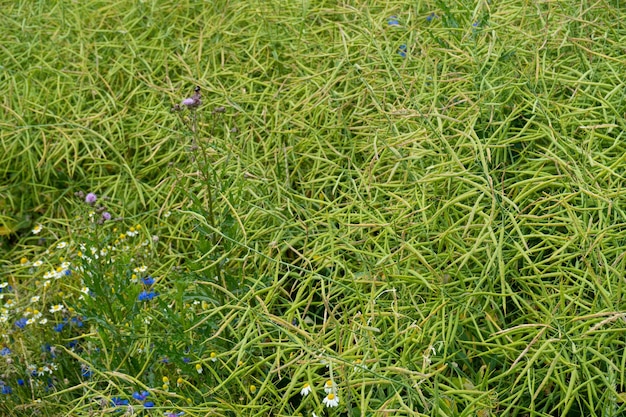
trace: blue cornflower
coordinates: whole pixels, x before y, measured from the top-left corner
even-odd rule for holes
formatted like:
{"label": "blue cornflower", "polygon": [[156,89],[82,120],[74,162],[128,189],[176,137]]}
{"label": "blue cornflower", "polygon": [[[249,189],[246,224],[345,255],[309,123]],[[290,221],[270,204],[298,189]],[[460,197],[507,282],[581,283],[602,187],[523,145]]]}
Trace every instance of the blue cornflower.
{"label": "blue cornflower", "polygon": [[156,293],[152,291],[149,292],[144,290],[139,294],[138,299],[140,301],[147,301],[152,299],[159,295]]}
{"label": "blue cornflower", "polygon": [[155,280],[150,276],[146,276],[148,277],[142,278],[143,285],[150,286],[154,284]]}
{"label": "blue cornflower", "polygon": [[42,345],[41,349],[42,349],[43,352],[50,353],[50,354],[52,358],[56,358],[56,355],[55,350],[51,345],[46,343],[47,344]]}
{"label": "blue cornflower", "polygon": [[75,317],[71,318],[71,323],[77,326],[78,327],[82,327],[83,325],[82,317],[78,316],[80,317]]}
{"label": "blue cornflower", "polygon": [[139,401],[143,401],[150,395],[149,392],[145,391],[140,392],[142,393],[136,392],[135,391],[132,395],[133,398]]}
{"label": "blue cornflower", "polygon": [[401,44],[403,45],[400,45],[398,52],[399,55],[404,58],[406,57],[407,47],[405,44]]}
{"label": "blue cornflower", "polygon": [[437,18],[438,17],[434,12],[432,13],[426,17],[427,22],[431,22],[432,20]]}
{"label": "blue cornflower", "polygon": [[143,405],[144,407],[145,408],[153,408],[155,404],[153,403],[155,402],[150,401],[146,401],[146,403],[145,401]]}
{"label": "blue cornflower", "polygon": [[188,363],[192,360],[191,359],[187,357],[183,357],[182,359],[184,363]]}
{"label": "blue cornflower", "polygon": [[129,404],[129,400],[125,399],[121,399],[120,397],[114,397],[110,400],[112,401],[112,405],[117,407],[118,406],[125,406]]}
{"label": "blue cornflower", "polygon": [[11,354],[11,350],[7,347],[5,347],[0,350],[0,356],[6,356]]}
{"label": "blue cornflower", "polygon": [[64,329],[65,325],[65,323],[61,322],[53,327],[53,329],[54,331],[59,333]]}
{"label": "blue cornflower", "polygon": [[399,22],[396,16],[395,15],[388,17],[388,21],[387,21],[389,26],[400,26]]}
{"label": "blue cornflower", "polygon": [[12,388],[10,386],[6,385],[2,385],[2,388],[1,393],[7,395],[12,393]]}
{"label": "blue cornflower", "polygon": [[19,386],[23,386],[25,385],[25,381],[22,379],[18,379],[17,382]]}
{"label": "blue cornflower", "polygon": [[83,364],[82,366],[81,364],[81,375],[85,378],[90,378],[93,374],[89,366]]}
{"label": "blue cornflower", "polygon": [[21,329],[23,329],[27,324],[28,319],[24,317],[22,318],[21,318],[15,322],[15,326]]}

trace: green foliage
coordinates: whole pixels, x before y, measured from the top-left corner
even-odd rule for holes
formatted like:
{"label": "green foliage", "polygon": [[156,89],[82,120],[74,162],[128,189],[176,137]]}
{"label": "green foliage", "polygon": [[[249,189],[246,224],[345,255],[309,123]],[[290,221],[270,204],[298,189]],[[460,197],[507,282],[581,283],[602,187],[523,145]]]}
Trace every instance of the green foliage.
{"label": "green foliage", "polygon": [[[466,1],[384,2],[226,1],[200,2],[12,2],[3,6],[0,87],[4,91],[0,132],[0,252],[1,278],[0,413],[19,416],[104,415],[115,413],[256,416],[266,415],[581,416],[625,415],[626,409],[624,269],[624,117],[622,52],[624,11],[610,2],[470,2]],[[202,102],[196,109],[180,103],[199,86]],[[85,203],[85,191],[99,195],[97,203]]]}

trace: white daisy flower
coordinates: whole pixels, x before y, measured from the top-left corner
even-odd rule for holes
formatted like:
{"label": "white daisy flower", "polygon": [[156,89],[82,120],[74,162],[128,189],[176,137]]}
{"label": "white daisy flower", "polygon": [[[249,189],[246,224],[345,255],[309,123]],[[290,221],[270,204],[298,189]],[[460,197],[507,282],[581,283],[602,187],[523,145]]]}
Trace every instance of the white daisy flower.
{"label": "white daisy flower", "polygon": [[309,383],[305,383],[303,387],[300,392],[301,396],[306,396],[312,392],[312,389]]}
{"label": "white daisy flower", "polygon": [[49,311],[50,311],[50,313],[62,312],[63,311],[65,307],[61,304],[59,304],[51,307]]}
{"label": "white daisy flower", "polygon": [[146,271],[147,271],[147,266],[143,265],[142,266],[134,268],[133,271],[133,272],[138,273],[142,273]]}
{"label": "white daisy flower", "polygon": [[32,229],[32,233],[34,234],[38,234],[42,231],[43,227],[42,225],[38,224]]}
{"label": "white daisy flower", "polygon": [[336,391],[336,387],[335,383],[331,380],[327,380],[324,386],[324,391],[328,394],[337,392]]}
{"label": "white daisy flower", "polygon": [[330,408],[338,406],[339,402],[339,397],[335,394],[331,392],[323,399],[324,406],[325,405]]}
{"label": "white daisy flower", "polygon": [[57,249],[62,249],[67,247],[67,242],[61,241],[63,242],[59,242],[56,246]]}

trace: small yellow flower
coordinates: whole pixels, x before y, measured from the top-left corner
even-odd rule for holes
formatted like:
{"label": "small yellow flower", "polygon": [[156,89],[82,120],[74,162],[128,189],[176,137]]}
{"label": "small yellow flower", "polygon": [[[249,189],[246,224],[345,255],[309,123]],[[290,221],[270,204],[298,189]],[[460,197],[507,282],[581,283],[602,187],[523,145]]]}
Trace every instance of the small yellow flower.
{"label": "small yellow flower", "polygon": [[20,264],[23,265],[29,264],[27,263],[29,262],[28,259],[26,257],[22,257],[20,260]]}
{"label": "small yellow flower", "polygon": [[202,365],[200,364],[196,364],[195,366],[197,373],[201,374],[203,371]]}
{"label": "small yellow flower", "polygon": [[250,385],[249,389],[252,394],[254,394],[256,392],[257,388],[255,385]]}
{"label": "small yellow flower", "polygon": [[215,352],[211,352],[210,355],[210,359],[212,362],[216,362],[217,360],[217,354]]}
{"label": "small yellow flower", "polygon": [[177,385],[180,386],[184,383],[184,379],[181,377],[180,376],[177,380]]}
{"label": "small yellow flower", "polygon": [[163,383],[165,384],[169,384],[169,378],[166,376],[165,375],[162,379]]}

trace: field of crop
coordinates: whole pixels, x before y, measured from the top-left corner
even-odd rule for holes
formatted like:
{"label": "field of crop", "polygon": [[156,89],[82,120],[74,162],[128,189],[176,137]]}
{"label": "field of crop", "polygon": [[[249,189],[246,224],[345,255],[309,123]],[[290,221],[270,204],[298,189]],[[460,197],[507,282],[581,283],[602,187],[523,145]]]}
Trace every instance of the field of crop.
{"label": "field of crop", "polygon": [[53,1],[13,0],[0,4],[0,415],[23,417],[98,416],[469,416],[626,416],[626,24],[626,10],[618,1],[434,0],[353,1],[217,0]]}

